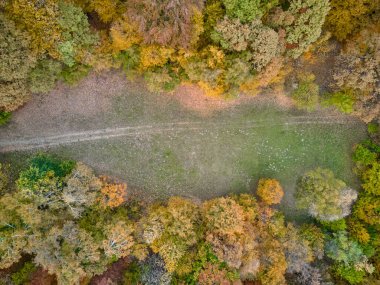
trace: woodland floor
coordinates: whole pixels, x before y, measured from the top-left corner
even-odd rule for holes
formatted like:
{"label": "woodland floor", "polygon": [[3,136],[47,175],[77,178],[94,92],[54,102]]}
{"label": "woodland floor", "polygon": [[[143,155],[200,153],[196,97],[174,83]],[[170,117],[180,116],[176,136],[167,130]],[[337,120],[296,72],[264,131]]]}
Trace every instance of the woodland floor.
{"label": "woodland floor", "polygon": [[232,192],[245,192],[255,189],[259,177],[273,177],[279,179],[285,190],[285,200],[280,207],[291,217],[302,217],[294,208],[293,195],[297,178],[306,171],[318,166],[332,169],[338,177],[355,187],[357,182],[351,172],[351,154],[352,146],[366,137],[365,126],[353,118],[330,111],[322,110],[311,113],[300,112],[288,107],[275,105],[271,97],[243,98],[232,101],[205,97],[194,87],[184,86],[172,94],[154,94],[146,90],[141,83],[130,83],[119,72],[112,72],[102,75],[92,75],[75,87],[60,85],[50,94],[45,96],[35,95],[32,101],[15,113],[10,124],[0,128],[0,161],[11,161],[16,169],[23,167],[21,159],[43,150],[87,163],[100,173],[110,175],[128,183],[130,190],[144,198],[163,198],[173,194],[201,198],[209,198]]}

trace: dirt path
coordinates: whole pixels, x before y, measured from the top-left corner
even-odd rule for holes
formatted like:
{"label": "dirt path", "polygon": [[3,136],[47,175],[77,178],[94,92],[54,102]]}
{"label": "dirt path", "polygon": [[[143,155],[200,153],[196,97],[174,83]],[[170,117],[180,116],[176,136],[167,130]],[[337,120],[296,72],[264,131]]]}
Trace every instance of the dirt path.
{"label": "dirt path", "polygon": [[145,125],[121,127],[108,128],[85,131],[77,132],[68,132],[63,134],[48,136],[6,140],[0,140],[0,153],[8,152],[37,149],[80,142],[99,140],[104,140],[119,137],[134,137],[144,135],[159,134],[186,131],[198,131],[211,128],[214,129],[236,128],[241,129],[248,129],[273,126],[301,125],[318,124],[348,124],[347,118],[343,120],[341,116],[308,117],[310,116],[297,116],[295,117],[290,117],[288,122],[278,123],[271,124],[269,120],[252,120],[238,124],[222,122],[213,122],[191,121]]}

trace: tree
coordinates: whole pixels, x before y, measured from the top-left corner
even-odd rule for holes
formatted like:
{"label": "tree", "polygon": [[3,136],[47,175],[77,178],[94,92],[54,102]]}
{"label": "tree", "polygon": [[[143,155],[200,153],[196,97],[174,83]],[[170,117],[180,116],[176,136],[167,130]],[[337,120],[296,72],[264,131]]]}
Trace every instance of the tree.
{"label": "tree", "polygon": [[121,17],[113,22],[110,29],[110,33],[112,41],[112,48],[115,53],[120,51],[127,50],[133,46],[133,45],[138,44],[142,41],[142,38],[138,32],[138,28],[136,24],[131,21],[125,12]]}
{"label": "tree", "polygon": [[298,58],[302,53],[306,51],[309,46],[318,39],[322,31],[322,27],[324,23],[327,14],[330,9],[329,4],[329,0],[292,0],[288,9],[284,11],[280,8],[276,9],[270,18],[270,22],[273,26],[284,29],[286,33],[285,40],[286,41],[287,55],[293,58]]}
{"label": "tree", "polygon": [[100,18],[104,23],[108,23],[112,21],[116,16],[120,7],[119,8],[120,1],[118,0],[92,0],[90,3],[89,8],[93,10],[98,14]]}
{"label": "tree", "polygon": [[[337,232],[339,233],[334,233],[330,240],[327,242],[326,249],[326,255],[333,260],[338,263],[339,266],[343,266],[348,269],[351,268],[351,270],[372,273],[374,269],[372,265],[368,263],[368,259],[360,245],[355,241],[349,239],[346,232]],[[341,274],[342,277],[345,277],[345,274]]]}
{"label": "tree", "polygon": [[260,70],[266,66],[277,53],[278,50],[279,38],[278,34],[272,29],[264,25],[258,20],[245,24],[241,23],[239,19],[230,19],[226,17],[216,25],[215,30],[211,35],[214,41],[220,44],[225,50],[240,51],[250,51],[248,58],[252,62],[255,69]]}
{"label": "tree", "polygon": [[277,5],[280,2],[277,0],[222,0],[226,10],[227,15],[232,18],[237,18],[243,22],[248,22],[252,21],[256,19],[260,19],[263,15],[273,7]]}
{"label": "tree", "polygon": [[90,48],[97,43],[98,39],[97,35],[91,32],[87,17],[79,7],[63,2],[59,2],[59,16],[57,21],[62,32],[61,35],[62,41],[57,46],[61,61],[70,67],[75,66],[75,63],[82,62],[84,55],[83,56],[84,51]]}
{"label": "tree", "polygon": [[371,14],[373,14],[379,9],[380,5],[380,1],[376,0],[331,0],[330,3],[331,9],[327,16],[326,21],[326,26],[333,34],[339,41],[345,40],[349,36],[353,34],[369,22],[371,18]]}
{"label": "tree", "polygon": [[171,284],[171,278],[172,278],[171,274],[166,271],[164,262],[160,256],[156,254],[155,254],[148,256],[148,257],[144,262],[142,266],[143,270],[142,271],[141,280],[142,284],[147,285],[167,285]]}
{"label": "tree", "polygon": [[127,184],[122,183],[120,184],[113,184],[108,182],[108,178],[104,176],[101,178],[103,185],[100,191],[100,197],[98,198],[98,202],[99,202],[101,207],[106,208],[114,208],[118,207],[125,202],[127,191],[126,193],[127,188]]}
{"label": "tree", "polygon": [[333,172],[327,169],[318,168],[308,172],[298,180],[297,185],[296,194],[295,194],[297,205],[300,209],[307,209],[310,215],[322,221],[331,221],[338,220],[350,214],[350,207],[357,197],[357,192],[349,188],[348,188],[344,182],[334,177]]}
{"label": "tree", "polygon": [[146,243],[148,243],[153,251],[160,254],[164,261],[168,272],[174,272],[180,259],[185,255],[190,246],[193,246],[198,240],[198,226],[200,218],[198,207],[189,200],[178,197],[170,197],[167,207],[160,206],[152,208],[147,218],[143,224],[143,237]]}
{"label": "tree", "polygon": [[106,260],[101,258],[100,245],[85,231],[69,220],[62,227],[56,226],[52,228],[41,238],[36,240],[32,246],[31,253],[35,254],[34,262],[39,265],[48,270],[50,274],[56,274],[59,284],[80,284],[81,279],[85,277],[90,277],[96,274],[102,273],[106,268]]}
{"label": "tree", "polygon": [[375,195],[376,196],[380,196],[380,162],[376,162],[372,164],[372,166],[367,169],[362,175],[363,184],[362,185],[363,189],[369,194]]}
{"label": "tree", "polygon": [[280,184],[277,180],[273,179],[260,179],[258,183],[258,185],[257,194],[264,203],[268,205],[277,204],[279,204],[284,194],[283,190]]}
{"label": "tree", "polygon": [[127,13],[130,20],[137,24],[140,33],[144,40],[144,44],[157,44],[165,46],[189,48],[193,38],[194,34],[197,30],[194,26],[193,18],[202,7],[202,1],[198,0],[132,0],[127,2]]}
{"label": "tree", "polygon": [[31,71],[28,78],[30,91],[36,93],[49,93],[55,86],[55,84],[58,79],[60,72],[61,74],[62,67],[61,63],[52,59],[49,58],[45,59],[39,60],[35,67]]}
{"label": "tree", "polygon": [[63,189],[62,194],[62,199],[67,207],[68,207],[72,215],[76,218],[80,217],[85,208],[91,206],[95,203],[96,199],[99,194],[101,187],[101,181],[94,174],[92,169],[82,163],[77,163],[76,167],[72,171],[67,180],[66,185]]}
{"label": "tree", "polygon": [[9,19],[0,12],[0,111],[13,111],[25,103],[28,98],[27,91],[27,84],[26,80],[29,70],[34,66],[35,58],[30,49],[30,42],[28,34],[18,29],[13,21]]}
{"label": "tree", "polygon": [[43,208],[52,208],[61,207],[61,196],[63,188],[63,180],[72,170],[75,164],[73,161],[62,161],[51,156],[43,154],[39,154],[32,158],[27,169],[20,172],[19,178],[16,183],[18,190],[23,197]]}
{"label": "tree", "polygon": [[124,221],[120,221],[115,224],[107,225],[105,231],[106,238],[103,242],[103,248],[106,256],[119,259],[119,258],[128,256],[132,253],[132,249],[135,244],[134,236],[132,235],[134,231],[134,226],[126,224]]}
{"label": "tree", "polygon": [[59,14],[58,1],[54,0],[47,0],[42,2],[38,0],[16,0],[12,1],[9,1],[5,8],[9,15],[11,15],[12,19],[19,24],[22,28],[26,30],[30,36],[31,40],[31,48],[39,54],[47,52],[54,58],[58,57],[57,48],[56,50],[57,45],[61,39],[61,31],[57,21]]}

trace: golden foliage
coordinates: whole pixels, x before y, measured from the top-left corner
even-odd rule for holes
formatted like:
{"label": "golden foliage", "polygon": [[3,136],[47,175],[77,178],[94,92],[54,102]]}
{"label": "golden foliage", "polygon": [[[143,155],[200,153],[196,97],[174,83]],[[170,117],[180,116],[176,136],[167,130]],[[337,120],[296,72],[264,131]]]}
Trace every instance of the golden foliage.
{"label": "golden foliage", "polygon": [[137,28],[135,24],[131,23],[127,15],[123,14],[120,18],[114,21],[110,29],[110,36],[111,34],[113,52],[116,53],[120,51],[125,50],[129,48],[135,44],[139,44],[142,40],[142,39],[138,32]]}
{"label": "golden foliage", "polygon": [[90,9],[93,9],[99,16],[101,20],[105,23],[112,21],[117,14],[119,1],[117,0],[91,0],[90,3]]}
{"label": "golden foliage", "polygon": [[277,180],[273,179],[260,179],[258,185],[257,194],[265,204],[270,205],[275,204],[279,204],[284,194],[283,190],[280,184]]}
{"label": "golden foliage", "polygon": [[100,192],[101,192],[100,196],[98,199],[98,201],[103,208],[115,208],[119,206],[125,202],[125,200],[127,185],[125,184],[111,184],[107,182],[108,178],[103,176],[99,178],[101,179],[103,183],[103,187],[102,187]]}
{"label": "golden foliage", "polygon": [[31,47],[40,54],[44,53],[46,51],[54,58],[58,58],[58,54],[56,50],[56,46],[60,40],[61,32],[57,20],[59,16],[58,2],[54,0],[49,0],[43,1],[44,5],[41,5],[39,0],[15,0],[10,2],[6,9],[15,21],[23,28],[27,30],[31,37]]}
{"label": "golden foliage", "polygon": [[147,70],[148,68],[155,67],[163,67],[168,61],[174,52],[174,49],[170,48],[168,48],[156,45],[152,45],[148,46],[145,46],[141,47],[140,60],[140,67],[141,71]]}

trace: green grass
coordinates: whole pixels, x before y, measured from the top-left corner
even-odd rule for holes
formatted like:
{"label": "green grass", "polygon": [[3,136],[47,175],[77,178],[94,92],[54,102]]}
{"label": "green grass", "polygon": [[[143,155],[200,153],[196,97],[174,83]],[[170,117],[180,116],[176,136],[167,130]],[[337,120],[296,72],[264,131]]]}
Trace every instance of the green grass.
{"label": "green grass", "polygon": [[[293,195],[296,181],[303,173],[318,166],[332,169],[337,176],[352,186],[357,187],[357,181],[352,171],[351,156],[352,146],[366,138],[365,125],[347,120],[346,124],[293,124],[295,116],[305,116],[306,121],[315,116],[323,116],[327,113],[306,114],[301,112],[281,110],[269,105],[256,106],[248,105],[220,112],[208,118],[201,118],[192,112],[184,110],[172,100],[159,104],[160,96],[155,94],[142,94],[132,90],[122,96],[115,97],[113,111],[107,114],[97,115],[97,120],[106,122],[110,125],[145,124],[182,121],[192,121],[201,122],[202,130],[180,130],[173,132],[158,134],[144,134],[133,137],[125,137],[81,143],[52,148],[51,152],[67,158],[84,161],[93,167],[100,173],[115,176],[127,182],[130,188],[144,196],[151,198],[162,198],[172,195],[180,195],[207,198],[223,195],[232,192],[241,192],[254,191],[259,177],[269,177],[279,179],[285,190],[285,196],[280,208],[293,217],[299,216],[299,212],[294,209]],[[2,155],[5,160],[20,160],[22,153]]]}

